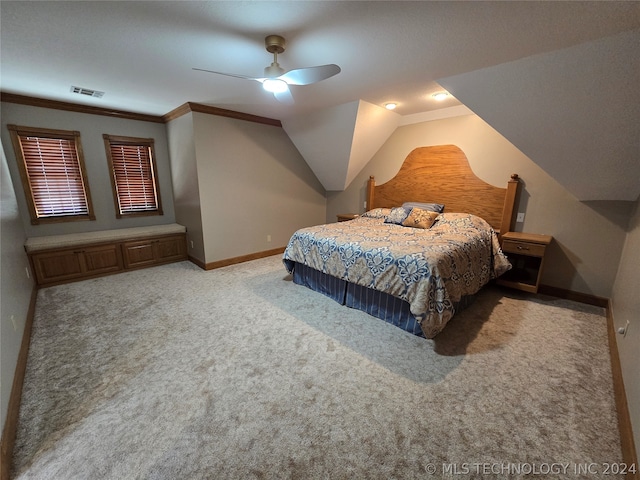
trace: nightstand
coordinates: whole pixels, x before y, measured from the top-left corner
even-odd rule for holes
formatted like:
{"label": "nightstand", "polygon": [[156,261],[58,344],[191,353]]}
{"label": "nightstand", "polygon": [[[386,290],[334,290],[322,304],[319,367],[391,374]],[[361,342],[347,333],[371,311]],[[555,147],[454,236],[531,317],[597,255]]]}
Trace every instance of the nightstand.
{"label": "nightstand", "polygon": [[337,214],[337,221],[340,222],[351,220],[356,218],[359,217],[359,214],[347,213],[349,214]]}
{"label": "nightstand", "polygon": [[507,272],[497,279],[498,284],[533,293],[537,293],[542,272],[546,250],[547,246],[552,242],[553,237],[548,235],[514,232],[508,232],[502,236],[502,250],[508,258],[512,265],[512,269]]}

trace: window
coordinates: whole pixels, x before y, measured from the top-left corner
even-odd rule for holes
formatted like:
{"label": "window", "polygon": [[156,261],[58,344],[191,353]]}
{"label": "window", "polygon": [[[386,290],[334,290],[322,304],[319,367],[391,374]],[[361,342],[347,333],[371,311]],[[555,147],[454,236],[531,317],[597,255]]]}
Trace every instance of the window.
{"label": "window", "polygon": [[146,139],[106,135],[103,135],[111,176],[116,212],[116,217],[147,215],[163,215],[162,210],[153,145],[154,139]]}
{"label": "window", "polygon": [[95,220],[88,183],[86,176],[79,132],[15,126],[10,124],[8,128],[10,132],[31,218],[31,223],[35,225],[42,223],[82,220]]}

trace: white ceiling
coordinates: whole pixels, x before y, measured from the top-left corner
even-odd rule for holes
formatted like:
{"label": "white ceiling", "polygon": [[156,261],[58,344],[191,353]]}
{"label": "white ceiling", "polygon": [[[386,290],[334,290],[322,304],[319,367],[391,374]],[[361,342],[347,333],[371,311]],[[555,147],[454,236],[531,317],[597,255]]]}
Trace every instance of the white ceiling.
{"label": "white ceiling", "polygon": [[[454,98],[439,104],[429,96],[440,89],[435,80],[578,44],[637,27],[640,23],[640,2],[510,2],[290,1],[184,1],[42,2],[1,1],[1,69],[0,88],[6,92],[150,114],[161,115],[189,101],[280,119],[359,100],[379,105],[392,101],[400,103],[396,112],[403,116],[460,104]],[[193,71],[192,67],[259,76],[273,58],[264,48],[264,36],[277,33],[286,37],[289,48],[278,58],[285,70],[330,63],[339,64],[343,72],[316,85],[292,87],[295,106],[280,104],[256,82]],[[101,99],[69,93],[72,85],[106,92]]]}
{"label": "white ceiling", "polygon": [[[368,131],[386,125],[357,114],[344,129],[344,142],[333,142],[332,165],[327,171],[327,132],[344,123],[344,118],[335,118],[299,139],[291,135],[303,125],[353,105],[367,105],[367,112],[389,102],[397,102],[400,126],[426,115],[466,108],[454,97],[439,103],[430,96],[443,89],[438,81],[581,200],[636,200],[640,191],[640,137],[639,116],[640,1],[555,2],[401,1],[71,1],[1,1],[0,6],[0,89],[4,92],[161,116],[189,101],[282,120],[293,140],[328,190],[345,188],[367,159],[356,154],[370,151],[372,144],[359,126],[366,122]],[[334,63],[343,68],[340,74],[313,85],[291,87],[295,105],[280,104],[256,82],[196,71],[192,67],[258,77],[274,58],[264,48],[265,35],[279,34],[287,38],[287,49],[278,59],[284,70]],[[69,92],[75,86],[106,92],[100,99]],[[613,103],[594,97],[610,88],[617,97]]]}

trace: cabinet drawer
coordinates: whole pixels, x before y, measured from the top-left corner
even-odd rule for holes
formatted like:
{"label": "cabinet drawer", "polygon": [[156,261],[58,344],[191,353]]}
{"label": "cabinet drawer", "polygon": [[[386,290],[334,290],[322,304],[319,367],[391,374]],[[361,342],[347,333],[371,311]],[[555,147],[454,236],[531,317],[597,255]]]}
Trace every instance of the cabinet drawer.
{"label": "cabinet drawer", "polygon": [[505,239],[503,242],[502,248],[504,252],[519,253],[525,255],[543,257],[544,255],[546,246],[538,244],[517,241]]}

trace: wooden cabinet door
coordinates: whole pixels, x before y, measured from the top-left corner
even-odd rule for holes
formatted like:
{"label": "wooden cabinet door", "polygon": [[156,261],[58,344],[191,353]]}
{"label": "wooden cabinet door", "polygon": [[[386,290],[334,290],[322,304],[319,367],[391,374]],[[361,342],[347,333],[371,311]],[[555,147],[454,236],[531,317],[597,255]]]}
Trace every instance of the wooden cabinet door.
{"label": "wooden cabinet door", "polygon": [[154,244],[156,256],[158,262],[168,262],[186,259],[187,258],[186,249],[186,243],[184,234],[179,236],[171,236],[158,239]]}
{"label": "wooden cabinet door", "polygon": [[154,251],[153,240],[149,239],[140,241],[126,242],[122,244],[122,249],[125,268],[134,268],[152,265],[156,263],[156,256]]}
{"label": "wooden cabinet door", "polygon": [[74,279],[83,275],[82,260],[82,251],[64,250],[55,252],[37,253],[32,255],[32,261],[36,279],[38,284],[46,284]]}
{"label": "wooden cabinet door", "polygon": [[90,275],[94,274],[116,272],[122,269],[123,264],[120,249],[118,244],[111,244],[109,245],[91,247],[86,247],[82,250],[85,272]]}

